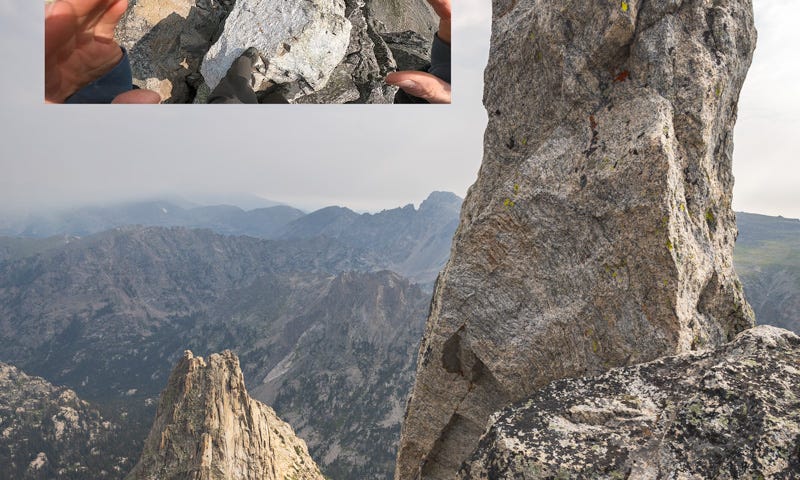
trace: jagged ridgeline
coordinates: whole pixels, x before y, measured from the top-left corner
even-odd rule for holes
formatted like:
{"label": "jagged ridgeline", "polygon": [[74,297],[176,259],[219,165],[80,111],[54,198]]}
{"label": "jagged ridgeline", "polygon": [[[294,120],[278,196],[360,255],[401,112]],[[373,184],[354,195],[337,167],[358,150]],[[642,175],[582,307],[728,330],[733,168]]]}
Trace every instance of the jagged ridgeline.
{"label": "jagged ridgeline", "polygon": [[253,399],[248,395],[237,356],[229,351],[211,355],[207,361],[187,351],[175,367],[160,398],[157,415],[140,460],[125,480],[178,480],[190,478],[197,480],[286,480],[325,480],[319,468],[309,455],[306,444],[296,436],[290,425],[280,420],[270,407]]}
{"label": "jagged ridgeline", "polygon": [[390,71],[421,68],[429,61],[431,43],[438,20],[426,0],[132,0],[116,32],[117,41],[129,51],[135,82],[138,86],[156,91],[168,103],[201,103],[223,76],[233,61],[248,47],[257,47],[269,62],[267,77],[280,86],[289,101],[296,103],[392,103],[396,89],[385,84],[383,79]]}
{"label": "jagged ridgeline", "polygon": [[396,479],[451,479],[476,446],[492,414],[557,379],[597,374],[614,367],[645,362],[659,357],[722,345],[753,324],[753,315],[732,267],[736,229],[731,208],[733,131],[739,93],[752,58],[756,37],[750,0],[595,1],[494,0],[490,60],[486,71],[485,104],[489,117],[481,174],[464,202],[450,260],[438,281],[418,360],[418,372],[403,427]]}
{"label": "jagged ridgeline", "polygon": [[[293,240],[277,241],[218,235],[206,230],[130,227],[81,238],[62,239],[59,246],[32,241],[31,250],[46,249],[41,253],[0,264],[0,357],[61,386],[66,384],[121,428],[110,434],[125,451],[108,447],[113,454],[130,458],[139,451],[154,418],[156,401],[171,368],[186,347],[204,355],[231,347],[240,355],[245,377],[255,398],[272,405],[283,419],[290,422],[309,446],[312,456],[329,478],[389,478],[393,469],[403,407],[413,376],[413,360],[431,294],[397,274],[377,268],[361,250],[331,240],[299,238],[302,228],[315,230],[313,220],[296,229]],[[38,453],[20,444],[30,456],[31,462]],[[107,478],[119,478],[127,472],[119,471]]]}

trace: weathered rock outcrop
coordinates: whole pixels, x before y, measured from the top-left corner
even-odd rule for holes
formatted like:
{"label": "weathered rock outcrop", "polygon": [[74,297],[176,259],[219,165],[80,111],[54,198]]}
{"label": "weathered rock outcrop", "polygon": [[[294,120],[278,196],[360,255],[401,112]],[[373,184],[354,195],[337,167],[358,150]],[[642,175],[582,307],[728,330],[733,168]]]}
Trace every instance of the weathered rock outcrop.
{"label": "weathered rock outcrop", "polygon": [[369,16],[364,0],[346,0],[346,16],[352,27],[344,58],[331,75],[331,79],[323,89],[300,98],[297,103],[346,103],[350,102],[369,103],[390,103],[396,91],[395,87],[389,87],[383,80],[386,74],[397,69],[391,53],[376,31],[375,23]]}
{"label": "weathered rock outcrop", "polygon": [[525,402],[501,412],[481,441],[478,450],[458,475],[463,479],[506,479],[583,478],[613,479],[632,478],[795,478],[800,472],[800,338],[785,330],[763,326],[743,332],[733,342],[709,352],[664,358],[650,363],[613,370],[598,377],[556,381],[538,392]]}
{"label": "weathered rock outcrop", "polygon": [[116,38],[119,44],[128,50],[135,83],[140,87],[158,92],[165,103],[186,103],[192,101],[201,82],[199,71],[202,60],[218,33],[235,0],[130,0],[128,9],[116,29]]}
{"label": "weathered rock outcrop", "polygon": [[349,43],[351,24],[344,16],[344,0],[312,0],[308,1],[286,0],[237,0],[225,23],[224,29],[220,37],[208,51],[202,64],[201,71],[207,85],[213,89],[225,75],[231,64],[248,47],[257,47],[268,63],[267,77],[278,84],[297,83],[302,93],[308,94],[321,88],[326,84],[335,67],[341,62]]}
{"label": "weathered rock outcrop", "polygon": [[426,37],[432,37],[439,23],[433,21],[436,17],[431,7],[426,0],[362,0],[366,7],[367,11],[366,15],[373,19],[379,32],[399,32],[412,30]]}
{"label": "weathered rock outcrop", "polygon": [[116,33],[117,41],[129,51],[136,85],[159,92],[166,103],[202,103],[224,75],[234,59],[250,46],[258,47],[269,62],[267,76],[272,84],[279,85],[280,95],[295,103],[391,103],[397,88],[385,85],[384,76],[398,67],[391,51],[381,35],[391,31],[405,33],[394,40],[402,48],[414,50],[419,36],[429,45],[437,24],[435,15],[425,0],[133,0]]}
{"label": "weathered rock outcrop", "polygon": [[119,478],[133,463],[120,452],[122,443],[130,444],[120,440],[120,426],[102,417],[99,411],[78,397],[75,392],[64,387],[57,387],[41,378],[27,375],[11,365],[0,363],[0,479],[64,479],[104,478],[113,479]]}
{"label": "weathered rock outcrop", "polygon": [[418,360],[418,372],[403,427],[396,479],[451,479],[475,446],[492,412],[525,397],[555,379],[596,374],[620,366],[727,342],[754,322],[732,267],[732,250],[736,232],[731,204],[732,135],[739,92],[752,57],[756,37],[750,0],[696,0],[603,2],[574,0],[556,3],[539,0],[495,0],[490,62],[486,72],[485,104],[489,114],[483,165],[463,207],[449,262],[439,277]]}
{"label": "weathered rock outcrop", "polygon": [[237,357],[230,351],[211,355],[207,362],[187,351],[172,373],[167,386],[161,396],[157,416],[141,457],[134,469],[126,478],[130,480],[158,479],[237,480],[253,479],[282,480],[286,478],[323,480],[323,476],[309,455],[305,443],[296,437],[291,427],[279,419],[271,408],[249,397],[247,393]]}

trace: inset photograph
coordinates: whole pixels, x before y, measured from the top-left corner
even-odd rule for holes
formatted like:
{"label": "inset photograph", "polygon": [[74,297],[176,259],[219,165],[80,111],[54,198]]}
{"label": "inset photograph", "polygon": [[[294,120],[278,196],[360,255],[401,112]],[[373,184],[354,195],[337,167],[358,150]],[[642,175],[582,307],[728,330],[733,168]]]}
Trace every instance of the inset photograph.
{"label": "inset photograph", "polygon": [[47,2],[45,17],[45,102],[50,103],[92,104],[115,103],[226,104],[401,104],[451,103],[451,0],[60,0]]}

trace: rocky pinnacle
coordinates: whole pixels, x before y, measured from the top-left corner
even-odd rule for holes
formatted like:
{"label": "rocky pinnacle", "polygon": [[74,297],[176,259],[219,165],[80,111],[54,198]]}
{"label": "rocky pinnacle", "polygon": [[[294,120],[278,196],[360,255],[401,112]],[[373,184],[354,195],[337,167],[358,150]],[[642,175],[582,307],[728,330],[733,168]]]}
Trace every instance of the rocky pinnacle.
{"label": "rocky pinnacle", "polygon": [[476,445],[492,413],[557,379],[597,374],[614,367],[646,362],[659,357],[722,345],[754,322],[731,263],[736,230],[731,208],[733,131],[739,93],[752,58],[756,37],[750,0],[588,1],[494,0],[491,57],[486,72],[485,104],[489,117],[482,168],[465,201],[449,261],[438,280],[418,360],[418,371],[402,430],[396,479],[451,479]]}
{"label": "rocky pinnacle", "polygon": [[323,480],[323,476],[309,454],[305,443],[296,437],[291,427],[279,419],[271,408],[250,398],[246,390],[238,359],[231,351],[211,355],[207,362],[187,351],[173,371],[161,397],[155,421],[138,463],[126,480],[175,480],[182,479],[205,480],[242,480],[255,478],[269,480],[295,479],[300,480]]}

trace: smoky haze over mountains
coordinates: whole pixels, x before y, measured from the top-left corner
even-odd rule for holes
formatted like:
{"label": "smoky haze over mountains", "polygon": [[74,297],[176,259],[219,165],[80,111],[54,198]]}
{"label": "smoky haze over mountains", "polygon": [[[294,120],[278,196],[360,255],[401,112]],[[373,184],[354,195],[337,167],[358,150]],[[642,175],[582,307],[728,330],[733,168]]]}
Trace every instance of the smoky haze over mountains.
{"label": "smoky haze over mountains", "polygon": [[[373,258],[376,265],[395,271],[414,281],[428,283],[434,280],[448,254],[452,235],[457,225],[460,206],[462,199],[451,193],[434,191],[417,209],[411,204],[373,214],[359,214],[344,207],[327,207],[308,214],[292,207],[281,205],[245,211],[238,207],[227,205],[184,207],[168,201],[156,201],[126,204],[107,208],[89,207],[55,214],[32,216],[19,221],[0,221],[0,234],[26,237],[43,238],[61,235],[82,236],[131,225],[206,228],[225,235],[244,235],[261,238],[289,240],[308,238],[328,238],[361,252],[367,257]],[[11,256],[16,244],[21,247],[20,241],[8,240],[5,246],[7,256]],[[29,243],[26,248],[35,248]]]}

